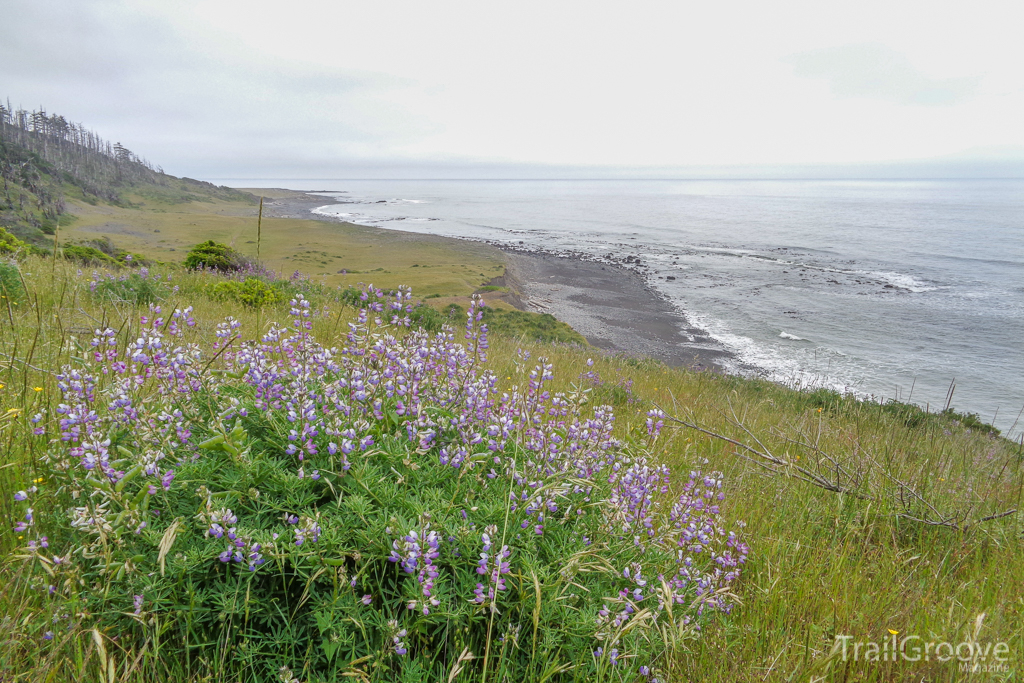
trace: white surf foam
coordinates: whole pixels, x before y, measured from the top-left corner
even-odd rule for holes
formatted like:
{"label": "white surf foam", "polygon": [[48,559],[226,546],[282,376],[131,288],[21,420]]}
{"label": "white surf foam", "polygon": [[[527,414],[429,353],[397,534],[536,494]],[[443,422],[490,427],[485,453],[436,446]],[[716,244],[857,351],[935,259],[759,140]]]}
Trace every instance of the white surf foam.
{"label": "white surf foam", "polygon": [[910,275],[895,272],[875,271],[869,271],[864,274],[877,278],[895,287],[909,291],[913,293],[922,293],[936,290],[938,288],[930,285]]}

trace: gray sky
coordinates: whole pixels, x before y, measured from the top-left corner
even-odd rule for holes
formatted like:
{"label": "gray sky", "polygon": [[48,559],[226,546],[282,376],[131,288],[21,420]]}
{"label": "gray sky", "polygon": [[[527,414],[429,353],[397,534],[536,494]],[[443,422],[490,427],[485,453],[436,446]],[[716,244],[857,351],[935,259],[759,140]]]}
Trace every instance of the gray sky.
{"label": "gray sky", "polygon": [[514,3],[303,0],[5,0],[0,7],[0,93],[26,109],[43,105],[128,146],[172,173],[200,178],[593,175],[843,175],[1024,175],[1024,41],[1020,37],[1024,8],[1019,2],[834,1],[634,2],[523,0]]}

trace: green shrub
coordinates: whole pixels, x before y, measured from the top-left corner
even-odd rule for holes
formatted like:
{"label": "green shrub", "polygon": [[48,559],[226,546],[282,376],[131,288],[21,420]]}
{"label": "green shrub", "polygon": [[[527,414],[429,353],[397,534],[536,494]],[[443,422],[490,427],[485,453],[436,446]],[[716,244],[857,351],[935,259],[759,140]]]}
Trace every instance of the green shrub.
{"label": "green shrub", "polygon": [[208,269],[223,271],[236,271],[255,266],[253,261],[226,245],[210,240],[196,245],[188,253],[184,261],[184,266],[189,270]]}
{"label": "green shrub", "polygon": [[69,244],[64,246],[61,251],[64,258],[91,266],[104,266],[108,267],[123,266],[137,267],[151,265],[152,261],[141,254],[131,253],[118,247],[108,238],[104,238],[85,241],[79,244]]}
{"label": "green shrub", "polygon": [[466,321],[465,309],[457,304],[452,303],[439,311],[427,305],[419,304],[413,308],[410,314],[410,318],[414,326],[423,328],[431,332],[441,331],[442,326],[446,324],[454,326],[464,325]]}
{"label": "green shrub", "polygon": [[984,432],[996,436],[1000,435],[1000,430],[982,420],[977,413],[966,413],[958,412],[950,408],[947,408],[939,414],[945,418],[949,419],[967,429]]}
{"label": "green shrub", "polygon": [[0,226],[0,256],[9,256],[21,253],[26,253],[30,251],[29,246],[24,242],[9,232],[4,228]]}
{"label": "green shrub", "polygon": [[0,260],[0,296],[3,296],[12,301],[18,302],[24,299],[24,288],[17,264],[7,262]]}
{"label": "green shrub", "polygon": [[565,323],[557,320],[553,315],[546,313],[541,314],[516,310],[484,308],[483,320],[494,333],[515,337],[546,342],[571,343],[586,346],[587,342],[582,336]]}
{"label": "green shrub", "polygon": [[[483,311],[483,321],[492,333],[534,341],[587,345],[586,340],[568,325],[558,320],[550,314],[541,314],[523,311],[500,309],[485,307]],[[444,324],[462,327],[466,322],[466,309],[453,302],[439,311],[422,303],[414,307],[410,315],[413,324],[433,332],[439,331]]]}
{"label": "green shrub", "polygon": [[97,266],[105,266],[112,267],[121,265],[119,262],[107,254],[92,246],[78,245],[67,245],[62,248],[62,254],[66,259],[78,262],[84,265]]}
{"label": "green shrub", "polygon": [[98,299],[116,303],[125,303],[136,305],[153,303],[162,298],[166,291],[166,287],[149,278],[136,273],[132,273],[127,276],[119,278],[112,277],[96,281],[92,292]]}
{"label": "green shrub", "polygon": [[260,308],[276,304],[284,300],[281,287],[275,286],[257,278],[248,278],[243,282],[228,280],[207,285],[207,293],[216,300],[233,301],[252,308]]}

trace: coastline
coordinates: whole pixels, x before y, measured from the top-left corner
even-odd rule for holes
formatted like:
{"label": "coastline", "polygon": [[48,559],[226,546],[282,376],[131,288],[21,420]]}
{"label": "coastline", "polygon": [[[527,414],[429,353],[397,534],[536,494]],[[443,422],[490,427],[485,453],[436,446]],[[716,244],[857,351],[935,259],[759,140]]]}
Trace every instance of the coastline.
{"label": "coastline", "polygon": [[506,249],[506,281],[529,310],[551,314],[572,327],[596,347],[607,351],[654,358],[672,366],[685,366],[698,371],[725,372],[726,362],[735,358],[702,331],[688,324],[682,313],[671,303],[653,291],[639,275],[622,267],[590,261],[571,255],[557,255]]}
{"label": "coastline", "polygon": [[[653,358],[672,366],[685,366],[697,371],[726,372],[726,366],[736,358],[701,330],[689,324],[682,311],[649,286],[640,273],[626,265],[618,265],[587,260],[575,254],[559,254],[520,250],[506,245],[484,242],[505,253],[506,270],[501,283],[511,291],[504,299],[519,309],[549,314],[571,326],[597,348],[606,352]],[[344,223],[325,215],[313,213],[313,209],[332,204],[343,204],[330,198],[294,191],[267,198],[264,207],[264,216],[313,220],[332,223]],[[430,236],[400,230],[386,229],[391,232],[427,238]]]}

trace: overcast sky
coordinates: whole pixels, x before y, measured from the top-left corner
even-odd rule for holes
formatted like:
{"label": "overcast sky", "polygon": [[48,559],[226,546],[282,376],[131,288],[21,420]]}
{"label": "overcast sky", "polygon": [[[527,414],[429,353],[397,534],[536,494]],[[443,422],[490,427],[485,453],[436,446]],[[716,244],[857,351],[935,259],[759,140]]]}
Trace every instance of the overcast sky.
{"label": "overcast sky", "polygon": [[4,0],[0,4],[0,94],[29,109],[43,105],[122,143],[174,174],[205,178],[315,178],[431,174],[446,166],[483,173],[526,173],[579,175],[579,167],[673,167],[707,170],[729,165],[769,172],[780,167],[812,168],[937,159],[943,163],[1006,162],[1024,169],[1024,10],[1019,1],[748,1],[518,2],[248,0]]}

